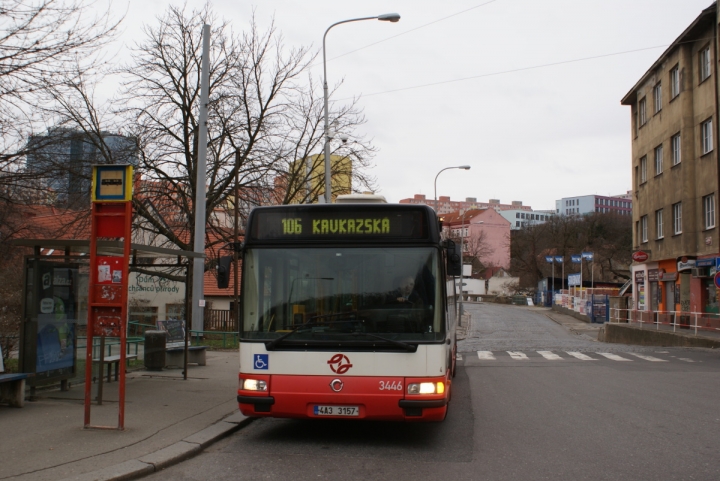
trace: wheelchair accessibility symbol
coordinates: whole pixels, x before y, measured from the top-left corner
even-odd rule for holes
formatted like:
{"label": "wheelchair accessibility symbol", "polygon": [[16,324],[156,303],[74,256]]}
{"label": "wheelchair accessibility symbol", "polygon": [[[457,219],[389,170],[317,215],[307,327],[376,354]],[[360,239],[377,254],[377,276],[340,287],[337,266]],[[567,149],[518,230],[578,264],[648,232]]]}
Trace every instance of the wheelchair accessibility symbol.
{"label": "wheelchair accessibility symbol", "polygon": [[269,366],[269,354],[256,354],[254,357],[254,368],[257,370],[267,370]]}

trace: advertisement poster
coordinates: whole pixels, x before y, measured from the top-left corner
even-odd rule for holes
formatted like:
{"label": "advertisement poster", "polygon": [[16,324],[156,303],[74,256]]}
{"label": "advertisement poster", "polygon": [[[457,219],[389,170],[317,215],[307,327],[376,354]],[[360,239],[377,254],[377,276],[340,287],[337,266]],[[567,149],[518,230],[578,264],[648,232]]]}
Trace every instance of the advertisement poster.
{"label": "advertisement poster", "polygon": [[76,337],[77,289],[78,268],[59,268],[47,264],[41,266],[40,278],[41,282],[39,300],[37,323],[37,345],[36,372],[44,372],[64,368],[72,368],[74,364],[74,346]]}
{"label": "advertisement poster", "polygon": [[641,310],[645,310],[645,284],[637,284],[638,290],[638,309]]}
{"label": "advertisement poster", "polygon": [[123,258],[116,256],[97,256],[97,279],[99,284],[118,284],[122,282],[122,266]]}

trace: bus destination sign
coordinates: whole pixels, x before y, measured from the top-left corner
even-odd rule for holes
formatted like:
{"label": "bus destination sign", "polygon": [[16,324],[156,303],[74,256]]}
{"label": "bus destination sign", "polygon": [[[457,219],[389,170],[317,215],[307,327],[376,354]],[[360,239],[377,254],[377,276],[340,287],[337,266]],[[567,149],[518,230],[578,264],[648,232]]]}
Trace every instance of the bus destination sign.
{"label": "bus destination sign", "polygon": [[[311,219],[312,228],[308,230],[312,235],[325,234],[390,234],[390,219],[386,217],[384,218],[350,218],[328,219]],[[283,234],[303,234],[303,218],[282,218]]]}
{"label": "bus destination sign", "polygon": [[251,237],[258,240],[283,239],[302,240],[337,239],[349,238],[353,239],[388,238],[421,239],[428,235],[426,217],[422,211],[407,210],[383,211],[374,212],[367,210],[355,212],[344,210],[283,209],[279,210],[256,211],[252,220]]}

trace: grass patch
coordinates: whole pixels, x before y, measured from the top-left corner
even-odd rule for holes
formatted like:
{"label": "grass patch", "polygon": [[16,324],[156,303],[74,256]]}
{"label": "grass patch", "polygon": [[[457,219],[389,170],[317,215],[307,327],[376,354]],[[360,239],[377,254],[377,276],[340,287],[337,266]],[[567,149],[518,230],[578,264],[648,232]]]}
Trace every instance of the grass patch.
{"label": "grass patch", "polygon": [[18,372],[19,361],[18,359],[10,358],[11,359],[4,360],[4,363],[5,373],[14,373]]}
{"label": "grass patch", "polygon": [[[202,340],[201,345],[207,346],[207,348],[211,350],[228,349],[237,349],[239,345],[237,339],[227,338],[225,340],[221,339],[223,338],[217,339],[206,337]],[[195,345],[195,343],[192,344]]]}

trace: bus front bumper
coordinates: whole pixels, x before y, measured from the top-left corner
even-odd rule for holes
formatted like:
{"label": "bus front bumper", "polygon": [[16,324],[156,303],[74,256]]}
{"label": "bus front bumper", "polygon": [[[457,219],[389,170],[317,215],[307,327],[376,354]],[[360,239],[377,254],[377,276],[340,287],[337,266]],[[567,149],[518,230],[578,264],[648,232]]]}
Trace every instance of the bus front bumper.
{"label": "bus front bumper", "polygon": [[[405,378],[343,377],[343,390],[336,392],[328,388],[337,378],[322,376],[295,376],[273,375],[267,377],[268,388],[267,392],[257,393],[238,390],[237,400],[242,414],[251,417],[315,418],[332,418],[407,421],[442,421],[446,415],[451,381],[446,378],[431,378],[426,380],[445,383],[446,388],[444,393],[425,396],[405,394],[405,386],[416,379]],[[397,389],[379,390],[378,386],[397,386]]]}

